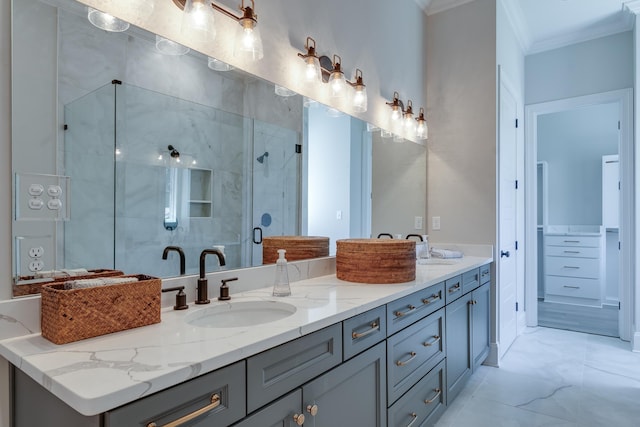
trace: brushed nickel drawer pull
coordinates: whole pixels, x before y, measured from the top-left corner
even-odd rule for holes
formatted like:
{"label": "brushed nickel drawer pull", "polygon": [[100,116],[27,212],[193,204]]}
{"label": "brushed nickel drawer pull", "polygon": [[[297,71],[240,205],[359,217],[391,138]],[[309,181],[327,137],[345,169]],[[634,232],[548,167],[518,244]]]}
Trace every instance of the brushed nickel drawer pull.
{"label": "brushed nickel drawer pull", "polygon": [[357,339],[363,337],[380,330],[380,328],[379,324],[375,321],[370,324],[370,329],[360,333],[355,332],[352,332],[352,337],[353,339]]}
{"label": "brushed nickel drawer pull", "polygon": [[457,283],[457,284],[449,288],[448,291],[450,293],[454,293],[460,290],[460,283]]}
{"label": "brushed nickel drawer pull", "polygon": [[432,398],[424,401],[425,404],[430,404],[434,402],[441,394],[441,389],[439,388],[434,389],[434,390],[436,393]]}
{"label": "brushed nickel drawer pull", "polygon": [[425,342],[424,341],[423,346],[427,347],[431,346],[435,344],[441,340],[441,337],[438,335],[434,335],[433,338],[433,340],[429,342]]}
{"label": "brushed nickel drawer pull", "polygon": [[408,310],[404,311],[405,312],[399,311],[394,312],[394,314],[398,317],[402,317],[411,313],[415,311],[416,309],[416,307],[412,305],[409,305],[407,306]]}
{"label": "brushed nickel drawer pull", "polygon": [[440,300],[441,298],[439,294],[434,294],[430,296],[432,297],[422,299],[423,304],[426,305],[427,305],[433,302]]}
{"label": "brushed nickel drawer pull", "polygon": [[417,420],[417,414],[414,412],[413,412],[409,415],[414,419],[405,427],[411,427]]}
{"label": "brushed nickel drawer pull", "polygon": [[[182,417],[176,420],[166,424],[161,427],[177,427],[197,417],[218,407],[221,402],[221,397],[217,394],[213,394],[210,399],[210,403],[204,407]],[[147,423],[147,427],[160,427],[154,422]]]}
{"label": "brushed nickel drawer pull", "polygon": [[576,289],[580,289],[580,287],[579,286],[575,286],[565,285],[562,287],[567,288]]}
{"label": "brushed nickel drawer pull", "polygon": [[567,265],[563,266],[563,268],[570,269],[580,269],[580,267],[576,266],[565,266]]}
{"label": "brushed nickel drawer pull", "polygon": [[413,360],[414,360],[417,355],[417,353],[412,351],[412,352],[409,353],[411,357],[408,359],[404,361],[397,361],[396,364],[398,366],[404,366],[406,365]]}

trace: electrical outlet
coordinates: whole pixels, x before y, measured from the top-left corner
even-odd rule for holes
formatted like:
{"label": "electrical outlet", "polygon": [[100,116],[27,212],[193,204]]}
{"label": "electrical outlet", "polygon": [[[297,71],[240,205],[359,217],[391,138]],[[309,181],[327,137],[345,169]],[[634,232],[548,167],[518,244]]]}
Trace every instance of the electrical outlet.
{"label": "electrical outlet", "polygon": [[432,230],[440,230],[441,228],[441,219],[439,216],[435,216],[433,217],[432,218]]}
{"label": "electrical outlet", "polygon": [[421,216],[415,216],[414,219],[414,228],[417,230],[422,230],[423,226],[423,217]]}
{"label": "electrical outlet", "polygon": [[43,269],[45,264],[44,263],[42,260],[35,260],[30,262],[28,267],[31,272],[37,272],[42,270]]}
{"label": "electrical outlet", "polygon": [[41,258],[44,254],[44,248],[41,246],[36,246],[38,247],[33,247],[29,248],[28,255],[29,253],[29,257],[34,258]]}

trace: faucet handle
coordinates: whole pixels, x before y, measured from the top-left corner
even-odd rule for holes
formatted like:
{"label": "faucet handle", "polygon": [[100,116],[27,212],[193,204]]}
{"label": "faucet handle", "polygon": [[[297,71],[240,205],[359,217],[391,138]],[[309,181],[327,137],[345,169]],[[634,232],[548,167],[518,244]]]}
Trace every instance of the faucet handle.
{"label": "faucet handle", "polygon": [[226,282],[235,281],[239,279],[236,277],[232,277],[234,278],[224,279],[221,280],[222,284],[220,287],[220,295],[217,299],[221,301],[226,301],[232,299],[229,295],[229,288]]}
{"label": "faucet handle", "polygon": [[184,292],[184,286],[175,287],[167,288],[160,290],[164,293],[165,292],[178,291],[176,295],[176,302],[174,306],[174,310],[183,310],[188,308],[188,305],[186,303],[186,295]]}

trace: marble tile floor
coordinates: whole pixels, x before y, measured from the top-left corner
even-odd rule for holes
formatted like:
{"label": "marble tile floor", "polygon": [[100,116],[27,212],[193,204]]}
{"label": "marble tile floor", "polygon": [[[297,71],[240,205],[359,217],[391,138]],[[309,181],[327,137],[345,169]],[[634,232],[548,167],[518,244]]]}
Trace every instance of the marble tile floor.
{"label": "marble tile floor", "polygon": [[526,329],[517,339],[501,361],[500,368],[481,366],[471,378],[461,393],[437,422],[435,427],[534,427],[545,426],[598,427],[640,427],[640,354],[629,351],[629,343],[615,338],[556,329],[539,327]]}

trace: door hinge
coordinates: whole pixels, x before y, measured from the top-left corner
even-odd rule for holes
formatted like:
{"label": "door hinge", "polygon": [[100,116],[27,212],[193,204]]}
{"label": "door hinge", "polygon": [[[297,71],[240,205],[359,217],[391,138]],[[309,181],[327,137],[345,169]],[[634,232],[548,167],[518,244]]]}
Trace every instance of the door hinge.
{"label": "door hinge", "polygon": [[516,313],[517,312],[519,311],[519,305],[517,301],[515,304]]}
{"label": "door hinge", "polygon": [[518,189],[518,180],[516,180],[515,183],[515,189]]}
{"label": "door hinge", "polygon": [[67,128],[69,128],[67,124],[64,124],[63,126],[63,130],[65,130],[65,131],[69,129]]}
{"label": "door hinge", "polygon": [[618,190],[621,190],[621,184],[619,180],[618,185]]}
{"label": "door hinge", "polygon": [[622,129],[621,128],[621,123],[622,122],[618,121],[618,130]]}
{"label": "door hinge", "polygon": [[618,245],[618,249],[621,250],[621,243],[619,240]]}
{"label": "door hinge", "polygon": [[515,127],[518,128],[518,120],[516,117],[515,122]]}
{"label": "door hinge", "polygon": [[299,154],[302,153],[302,145],[300,144],[296,144],[295,147],[295,153]]}
{"label": "door hinge", "polygon": [[518,241],[515,241],[515,250],[518,250]]}
{"label": "door hinge", "polygon": [[621,303],[619,300],[619,304],[617,305],[619,305],[618,309],[621,310]]}

